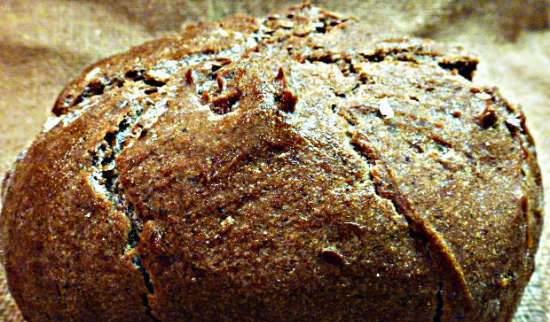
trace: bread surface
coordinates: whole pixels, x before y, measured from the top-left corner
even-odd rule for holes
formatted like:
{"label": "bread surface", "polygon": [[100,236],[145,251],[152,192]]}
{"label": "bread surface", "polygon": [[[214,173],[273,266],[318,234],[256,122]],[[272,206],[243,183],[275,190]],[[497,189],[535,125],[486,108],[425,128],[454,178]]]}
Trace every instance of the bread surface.
{"label": "bread surface", "polygon": [[10,290],[28,321],[197,321],[346,321],[510,321],[532,272],[542,224],[542,187],[534,146],[520,109],[506,101],[495,88],[481,87],[472,82],[478,59],[460,49],[416,38],[387,38],[367,32],[358,21],[305,4],[263,19],[240,17],[188,26],[182,33],[153,41],[90,66],[62,92],[43,131],[5,179],[0,227]]}

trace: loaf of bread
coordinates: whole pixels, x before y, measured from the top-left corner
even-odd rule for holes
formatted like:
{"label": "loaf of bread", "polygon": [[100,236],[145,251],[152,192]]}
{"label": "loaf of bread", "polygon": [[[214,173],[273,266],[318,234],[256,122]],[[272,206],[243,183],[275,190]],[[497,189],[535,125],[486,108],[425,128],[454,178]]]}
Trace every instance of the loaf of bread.
{"label": "loaf of bread", "polygon": [[534,147],[521,110],[504,99],[495,88],[481,87],[472,82],[478,59],[459,48],[444,46],[423,39],[387,37],[369,33],[359,22],[306,4],[263,19],[240,17],[188,26],[179,34],[153,41],[93,64],[63,90],[42,133],[5,178],[0,227],[5,267],[11,292],[27,321],[200,322],[451,322],[510,322],[532,271],[542,224],[542,185]]}

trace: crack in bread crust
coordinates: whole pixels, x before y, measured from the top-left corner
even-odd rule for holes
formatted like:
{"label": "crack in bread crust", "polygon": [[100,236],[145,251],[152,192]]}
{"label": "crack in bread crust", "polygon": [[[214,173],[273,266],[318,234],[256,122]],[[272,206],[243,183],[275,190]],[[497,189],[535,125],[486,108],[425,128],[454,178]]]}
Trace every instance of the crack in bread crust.
{"label": "crack in bread crust", "polygon": [[[349,139],[348,143],[361,160],[365,160],[365,166],[370,169],[369,177],[374,187],[375,194],[380,198],[388,201],[392,204],[394,211],[406,220],[411,238],[423,245],[419,248],[424,257],[428,259],[438,278],[438,289],[436,293],[436,305],[433,320],[440,322],[445,312],[445,302],[444,289],[451,287],[460,290],[464,307],[458,310],[472,310],[475,306],[473,295],[469,289],[463,269],[458,261],[456,256],[443,237],[427,220],[418,215],[410,202],[400,190],[396,177],[392,170],[383,159],[383,152],[379,151],[372,145],[368,144],[368,138],[356,129],[361,126],[361,121],[356,118],[352,120],[336,112],[336,105],[331,111],[346,122],[347,127],[353,130],[353,134],[348,132]],[[471,82],[478,62],[474,57],[452,57],[440,56],[421,47],[413,47],[405,49],[393,50],[378,49],[370,54],[348,55],[344,53],[330,53],[320,50],[304,59],[309,62],[318,62],[326,64],[335,64],[345,76],[352,76],[356,78],[356,84],[349,93],[339,93],[333,91],[335,96],[344,98],[352,94],[369,80],[356,70],[354,63],[360,62],[377,63],[389,59],[416,63],[420,59],[428,58],[442,69],[461,76]],[[452,145],[429,131],[422,133],[437,143],[453,149]],[[370,112],[381,113],[377,109]]]}
{"label": "crack in bread crust", "polygon": [[[473,299],[466,282],[463,271],[455,256],[451,250],[447,245],[443,237],[424,219],[417,215],[414,209],[403,193],[399,190],[398,185],[390,167],[384,161],[381,152],[376,150],[374,146],[367,144],[368,140],[360,132],[355,132],[349,142],[353,149],[362,160],[365,160],[366,164],[370,170],[369,176],[374,188],[375,193],[379,198],[387,200],[392,204],[395,212],[405,218],[409,229],[411,238],[423,244],[421,253],[432,263],[432,268],[438,273],[440,284],[453,285],[458,285],[462,291],[466,301],[466,305],[473,307]],[[433,320],[437,322],[436,317],[440,317],[444,309],[444,303],[440,290],[436,293],[437,305]],[[444,282],[444,272],[448,269],[452,274],[448,273],[450,280]],[[356,127],[348,123],[352,128]]]}
{"label": "crack in bread crust", "polygon": [[[130,228],[125,254],[132,256],[132,262],[142,275],[145,286],[148,293],[142,295],[142,299],[146,314],[154,321],[160,321],[155,317],[149,304],[148,297],[149,294],[154,294],[155,290],[149,273],[146,269],[142,262],[141,257],[137,249],[139,245],[141,232],[144,224],[142,220],[132,204],[124,195],[124,191],[119,181],[119,176],[116,159],[122,152],[131,145],[136,136],[139,136],[144,127],[139,125],[147,115],[159,116],[158,112],[166,102],[162,102],[155,104],[149,103],[147,109],[139,103],[135,102],[131,99],[122,101],[119,107],[124,107],[130,104],[130,111],[124,115],[114,131],[108,132],[92,154],[93,172],[90,178],[92,185],[96,191],[108,199],[112,204],[114,208],[124,213],[130,223]],[[153,119],[153,123],[157,121]]]}

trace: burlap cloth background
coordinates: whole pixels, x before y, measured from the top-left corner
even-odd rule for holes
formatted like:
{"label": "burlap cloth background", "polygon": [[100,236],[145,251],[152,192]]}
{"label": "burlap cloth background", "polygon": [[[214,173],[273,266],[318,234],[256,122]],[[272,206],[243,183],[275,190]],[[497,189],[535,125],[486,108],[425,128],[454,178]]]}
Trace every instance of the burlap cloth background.
{"label": "burlap cloth background", "polygon": [[[274,9],[288,5],[290,1],[264,1],[122,0],[118,1],[66,0],[0,0],[0,173],[4,173],[17,154],[40,129],[56,96],[65,84],[83,68],[94,61],[170,31],[176,31],[186,22],[219,18],[236,12],[263,15]],[[457,0],[381,1],[339,0],[314,2],[332,9],[356,15],[371,29],[426,36],[442,41],[462,44],[478,53],[482,60],[476,78],[478,82],[498,85],[509,99],[522,105],[528,117],[528,123],[537,141],[540,163],[544,172],[547,197],[550,192],[550,0],[461,1]],[[538,257],[536,272],[527,290],[514,322],[548,322],[550,313],[550,225],[547,224]],[[0,321],[23,322],[6,287],[4,273],[0,268]],[[550,203],[547,198],[546,214],[550,213]]]}

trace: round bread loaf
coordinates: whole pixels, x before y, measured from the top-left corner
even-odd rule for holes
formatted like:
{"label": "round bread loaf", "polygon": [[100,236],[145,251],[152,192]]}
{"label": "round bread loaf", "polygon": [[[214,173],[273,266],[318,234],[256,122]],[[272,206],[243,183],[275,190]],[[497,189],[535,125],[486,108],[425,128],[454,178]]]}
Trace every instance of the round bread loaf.
{"label": "round bread loaf", "polygon": [[449,48],[423,39],[385,38],[366,32],[358,21],[304,4],[264,19],[241,17],[189,26],[179,34],[153,41],[92,65],[62,92],[44,129],[5,180],[1,218],[3,257],[11,292],[28,322],[50,321],[275,322],[290,321],[345,322],[510,321],[532,272],[542,224],[541,179],[534,148],[521,111],[501,97],[496,89],[481,87],[471,82],[478,60],[458,48]]}

